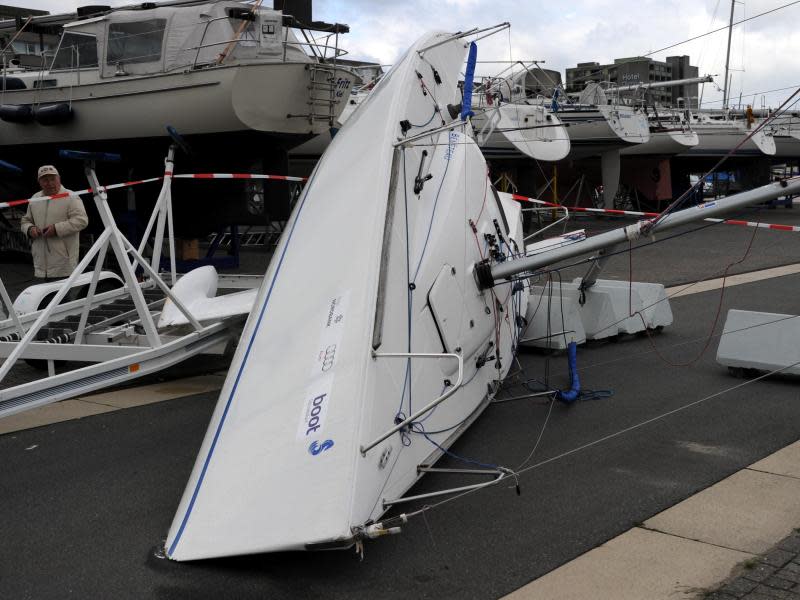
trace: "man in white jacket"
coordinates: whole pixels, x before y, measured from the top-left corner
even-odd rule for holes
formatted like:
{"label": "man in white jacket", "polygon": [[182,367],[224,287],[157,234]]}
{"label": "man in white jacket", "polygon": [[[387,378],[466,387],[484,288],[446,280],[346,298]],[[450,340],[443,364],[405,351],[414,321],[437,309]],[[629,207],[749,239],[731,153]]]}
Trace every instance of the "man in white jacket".
{"label": "man in white jacket", "polygon": [[[77,195],[29,203],[26,214],[21,220],[21,230],[31,241],[35,276],[46,281],[68,277],[77,266],[79,253],[79,232],[87,226],[88,218],[82,200]],[[32,199],[71,192],[61,185],[60,175],[53,165],[44,165],[38,169],[38,180],[41,190],[34,195]]]}

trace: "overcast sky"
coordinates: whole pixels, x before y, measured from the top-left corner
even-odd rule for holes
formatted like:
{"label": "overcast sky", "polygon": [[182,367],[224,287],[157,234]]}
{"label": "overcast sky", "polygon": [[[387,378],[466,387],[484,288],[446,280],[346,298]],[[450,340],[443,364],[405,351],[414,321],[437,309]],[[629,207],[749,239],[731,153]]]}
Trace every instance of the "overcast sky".
{"label": "overcast sky", "polygon": [[[314,19],[350,24],[351,29],[342,42],[352,57],[390,64],[423,32],[430,29],[463,30],[509,21],[512,29],[479,42],[479,60],[543,60],[546,67],[561,71],[582,61],[610,62],[615,58],[645,54],[723,26],[728,22],[731,4],[729,0],[571,0],[567,3],[515,0],[314,0]],[[735,27],[730,60],[733,71],[732,96],[737,102],[740,92],[744,93],[743,102],[762,103],[762,93],[754,98],[753,93],[782,88],[791,88],[763,95],[767,105],[777,106],[800,86],[800,1],[791,6]],[[657,54],[653,58],[661,60],[670,55],[688,54],[703,74],[718,75],[718,85],[723,86],[727,32],[723,31]],[[72,11],[78,4],[130,4],[130,0],[124,1],[29,0],[13,3],[56,12]],[[788,4],[792,0],[747,0],[736,4],[735,21]],[[705,84],[703,106],[720,107],[721,92],[712,84]],[[498,71],[503,65],[481,65],[482,75]],[[264,0],[264,6],[269,6],[272,0]]]}

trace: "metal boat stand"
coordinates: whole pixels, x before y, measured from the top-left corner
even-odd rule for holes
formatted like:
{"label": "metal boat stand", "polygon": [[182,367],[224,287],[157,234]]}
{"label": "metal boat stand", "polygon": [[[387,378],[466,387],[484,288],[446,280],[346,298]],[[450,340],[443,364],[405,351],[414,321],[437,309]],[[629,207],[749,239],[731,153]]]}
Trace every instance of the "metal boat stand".
{"label": "metal boat stand", "polygon": [[492,469],[468,469],[446,468],[434,468],[427,465],[418,465],[417,472],[421,475],[427,473],[491,476],[491,479],[479,483],[473,484],[411,496],[406,496],[393,500],[382,500],[383,508],[387,509],[397,504],[410,502],[448,495],[474,491],[485,487],[489,487],[497,484],[505,478],[515,474],[509,469],[499,467]]}
{"label": "metal boat stand", "polygon": [[[19,359],[47,360],[49,373],[47,377],[0,390],[0,417],[93,391],[161,370],[201,353],[222,354],[234,334],[233,330],[244,320],[242,316],[201,325],[188,311],[157,272],[165,233],[168,240],[171,259],[174,255],[170,185],[175,146],[171,146],[166,161],[165,181],[139,249],[135,248],[118,228],[107,201],[107,196],[96,175],[95,161],[120,159],[114,155],[62,151],[62,157],[85,160],[85,171],[104,230],[72,273],[60,286],[57,292],[44,309],[21,315],[17,313],[5,288],[0,280],[0,297],[10,316],[0,324],[0,356],[6,358],[0,369],[0,384]],[[109,249],[116,256],[125,286],[98,294],[98,282],[105,256]],[[158,330],[155,323],[165,302],[172,302],[187,318],[191,325]],[[94,260],[86,298],[62,303],[81,275],[88,272]],[[92,363],[84,367],[56,374],[54,361],[72,361]],[[155,223],[154,253],[149,263],[141,254]],[[146,276],[143,282],[138,281],[136,272],[140,267]],[[175,282],[174,258],[170,279]]]}

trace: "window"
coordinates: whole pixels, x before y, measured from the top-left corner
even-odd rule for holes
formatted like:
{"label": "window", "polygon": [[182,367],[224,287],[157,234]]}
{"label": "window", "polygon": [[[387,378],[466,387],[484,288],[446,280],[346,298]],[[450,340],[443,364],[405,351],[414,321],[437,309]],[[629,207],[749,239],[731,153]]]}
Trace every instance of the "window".
{"label": "window", "polygon": [[161,60],[162,43],[167,19],[151,19],[153,20],[127,23],[114,23],[109,26],[108,44],[106,61],[107,65],[155,62]]}
{"label": "window", "polygon": [[36,80],[32,83],[34,88],[44,88],[57,87],[57,79],[43,79],[41,80]]}
{"label": "window", "polygon": [[98,63],[96,38],[92,35],[72,32],[64,32],[55,57],[51,66],[51,70],[70,69],[81,67],[97,67]]}

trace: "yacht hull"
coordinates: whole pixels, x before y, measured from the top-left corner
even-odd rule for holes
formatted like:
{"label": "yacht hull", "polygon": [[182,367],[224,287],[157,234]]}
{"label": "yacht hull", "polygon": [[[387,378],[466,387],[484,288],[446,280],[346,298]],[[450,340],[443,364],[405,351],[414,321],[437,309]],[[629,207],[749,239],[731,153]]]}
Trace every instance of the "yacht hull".
{"label": "yacht hull", "polygon": [[782,158],[796,158],[800,157],[800,131],[793,131],[789,132],[783,131],[779,131],[774,134],[774,139],[776,146],[776,152],[774,156]]}
{"label": "yacht hull", "polygon": [[[64,75],[57,73],[46,76],[58,78],[58,87],[5,91],[2,104],[19,105],[70,104],[74,116],[69,122],[47,126],[36,123],[13,123],[0,120],[0,146],[74,143],[95,140],[126,140],[166,135],[165,126],[171,125],[184,135],[199,135],[251,130],[263,133],[301,138],[326,131],[330,125],[327,120],[287,116],[309,114],[309,90],[311,73],[309,63],[272,62],[234,65],[145,76],[120,77],[79,84],[75,72]],[[339,87],[331,116],[336,120],[343,109],[355,76],[345,69],[338,69],[335,76]]]}
{"label": "yacht hull", "polygon": [[[432,94],[424,94],[417,77],[420,72],[440,107],[459,99],[458,83],[466,49],[462,40],[444,34],[428,34],[411,47],[348,120],[320,160],[296,206],[258,294],[166,542],[166,556],[181,561],[242,554],[352,545],[365,525],[377,518],[420,477],[419,466],[437,459],[486,405],[494,387],[511,366],[517,329],[516,314],[524,314],[527,295],[506,285],[479,292],[472,270],[485,251],[486,234],[504,238],[500,253],[522,248],[520,209],[501,202],[488,181],[486,162],[463,124],[395,148],[393,143],[403,136],[401,121],[423,124],[435,109]],[[391,434],[395,425],[447,391],[454,393],[408,428]],[[383,353],[434,353],[434,357],[386,357]],[[458,388],[458,361],[445,353],[463,358],[463,384]],[[412,127],[408,136],[425,130]]]}
{"label": "yacht hull", "polygon": [[570,138],[565,128],[556,114],[552,113],[543,106],[537,106],[522,104],[507,104],[494,108],[489,108],[476,114],[473,120],[478,142],[485,156],[492,158],[517,158],[524,156],[542,161],[553,162],[566,158],[570,151]]}
{"label": "yacht hull", "polygon": [[567,127],[571,145],[570,158],[582,158],[647,142],[650,138],[649,126],[645,115],[625,106],[585,106],[571,107],[567,105],[559,109],[558,116]]}
{"label": "yacht hull", "polygon": [[724,156],[733,151],[734,156],[774,156],[776,152],[775,140],[771,133],[764,130],[758,131],[748,140],[738,148],[735,148],[751,133],[745,127],[730,123],[710,124],[699,123],[692,125],[693,130],[699,135],[699,143],[680,154],[687,156]]}
{"label": "yacht hull", "polygon": [[648,142],[625,148],[621,151],[621,155],[626,156],[668,156],[682,153],[696,146],[699,142],[699,136],[695,133],[691,131],[679,131],[661,131],[651,132],[650,138]]}

